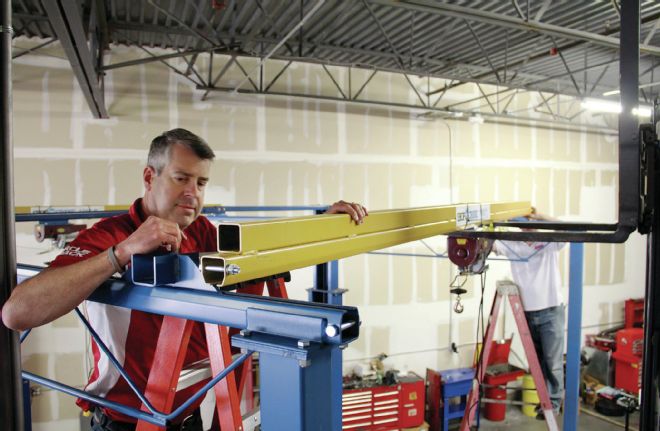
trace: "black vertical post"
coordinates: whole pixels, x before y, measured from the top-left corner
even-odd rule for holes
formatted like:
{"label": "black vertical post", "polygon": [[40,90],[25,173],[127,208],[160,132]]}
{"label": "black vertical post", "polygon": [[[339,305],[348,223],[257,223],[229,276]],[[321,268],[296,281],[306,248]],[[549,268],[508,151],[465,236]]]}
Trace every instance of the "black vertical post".
{"label": "black vertical post", "polygon": [[[0,8],[0,85],[2,89],[0,96],[0,120],[3,124],[0,128],[0,275],[0,306],[5,303],[16,283],[16,270],[14,214],[13,167],[12,128],[11,59],[11,42],[13,30],[11,26],[11,0],[2,0]],[[0,418],[3,429],[20,431],[24,430],[23,404],[20,359],[20,346],[17,333],[0,324]]]}
{"label": "black vertical post", "polygon": [[[642,394],[640,402],[640,430],[653,430],[658,428],[658,419],[656,411],[658,396],[658,376],[660,329],[660,297],[657,293],[658,276],[660,272],[660,215],[657,205],[660,201],[657,188],[660,183],[660,154],[657,145],[647,146],[647,169],[649,173],[649,178],[647,188],[649,194],[648,203],[653,212],[650,232],[647,239],[647,274],[645,296],[644,336],[644,351],[642,361],[642,377],[641,386]],[[654,104],[653,125],[657,124],[660,120],[660,108],[657,99]]]}
{"label": "black vertical post", "polygon": [[[640,6],[639,0],[622,0],[621,7],[620,56],[619,61],[620,75],[619,79],[621,103],[622,108],[619,118],[619,157],[620,175],[626,175],[626,180],[639,186],[640,179],[639,141],[638,137],[639,131],[638,117],[633,114],[633,109],[638,107],[639,103],[639,75]],[[636,193],[631,193],[629,189],[621,187],[619,191],[619,225],[638,227],[639,187]]]}
{"label": "black vertical post", "polygon": [[[315,270],[315,284],[311,294],[310,299],[312,302],[323,303],[330,303],[329,290],[329,263],[317,264]],[[315,210],[316,215],[323,214],[325,210]]]}

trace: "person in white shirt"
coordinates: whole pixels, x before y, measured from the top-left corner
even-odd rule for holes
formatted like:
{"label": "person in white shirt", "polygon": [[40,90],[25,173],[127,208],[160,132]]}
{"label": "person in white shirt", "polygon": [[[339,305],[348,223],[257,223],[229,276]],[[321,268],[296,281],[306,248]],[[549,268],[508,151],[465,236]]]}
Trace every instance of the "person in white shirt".
{"label": "person in white shirt", "polygon": [[[493,252],[511,259],[511,269],[514,283],[518,286],[527,321],[554,410],[558,412],[562,402],[564,386],[564,370],[563,361],[565,329],[565,308],[561,290],[561,279],[557,256],[566,243],[554,243],[523,241],[504,241],[498,240],[494,243]],[[556,221],[538,213],[533,209],[532,213],[524,219],[534,221]],[[543,413],[539,412],[537,419],[543,419]]]}

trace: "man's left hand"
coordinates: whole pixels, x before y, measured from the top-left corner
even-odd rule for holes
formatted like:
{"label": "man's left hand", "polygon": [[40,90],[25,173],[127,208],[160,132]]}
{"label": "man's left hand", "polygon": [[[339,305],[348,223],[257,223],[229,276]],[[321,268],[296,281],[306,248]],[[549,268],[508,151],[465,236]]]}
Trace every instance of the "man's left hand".
{"label": "man's left hand", "polygon": [[368,216],[368,212],[366,208],[359,203],[351,202],[350,203],[342,200],[334,203],[326,212],[326,214],[337,214],[344,213],[349,215],[356,224],[360,224],[363,223],[365,217]]}

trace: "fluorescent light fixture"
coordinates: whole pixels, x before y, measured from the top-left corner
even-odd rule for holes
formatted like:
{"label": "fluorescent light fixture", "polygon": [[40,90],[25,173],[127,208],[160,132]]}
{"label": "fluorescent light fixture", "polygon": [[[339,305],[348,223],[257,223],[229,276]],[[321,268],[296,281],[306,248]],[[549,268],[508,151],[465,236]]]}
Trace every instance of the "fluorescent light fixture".
{"label": "fluorescent light fixture", "polygon": [[460,118],[464,116],[464,112],[457,111],[453,111],[452,113],[453,117],[458,118]]}
{"label": "fluorescent light fixture", "polygon": [[[648,88],[660,85],[660,81],[656,82],[653,82],[642,84],[641,83],[638,87],[639,89]],[[601,94],[604,96],[608,96],[615,95],[620,93],[620,92],[621,91],[619,89],[608,91]]]}
{"label": "fluorescent light fixture", "polygon": [[652,113],[652,108],[650,107],[644,106],[640,106],[636,108],[633,108],[633,115],[635,115],[641,117],[651,117]]}
{"label": "fluorescent light fixture", "polygon": [[581,106],[585,109],[591,111],[597,112],[614,113],[620,113],[622,109],[620,103],[611,101],[607,101],[594,99],[587,99],[582,102]]}
{"label": "fluorescent light fixture", "polygon": [[[581,105],[583,109],[595,112],[610,113],[614,113],[619,114],[623,110],[619,102],[609,101],[594,99],[585,99]],[[650,117],[652,113],[652,107],[641,105],[632,109],[632,114],[641,117]]]}

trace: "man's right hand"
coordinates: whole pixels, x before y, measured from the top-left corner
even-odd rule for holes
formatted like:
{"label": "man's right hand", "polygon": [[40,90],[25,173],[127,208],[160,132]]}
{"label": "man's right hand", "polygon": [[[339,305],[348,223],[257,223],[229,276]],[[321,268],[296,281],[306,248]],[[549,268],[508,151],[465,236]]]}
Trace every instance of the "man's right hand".
{"label": "man's right hand", "polygon": [[127,238],[115,246],[115,254],[120,265],[125,266],[130,260],[132,255],[137,254],[146,254],[154,251],[162,246],[171,251],[176,252],[179,250],[181,242],[186,236],[182,231],[177,223],[154,216],[149,216],[140,226],[140,227]]}

